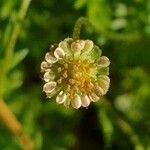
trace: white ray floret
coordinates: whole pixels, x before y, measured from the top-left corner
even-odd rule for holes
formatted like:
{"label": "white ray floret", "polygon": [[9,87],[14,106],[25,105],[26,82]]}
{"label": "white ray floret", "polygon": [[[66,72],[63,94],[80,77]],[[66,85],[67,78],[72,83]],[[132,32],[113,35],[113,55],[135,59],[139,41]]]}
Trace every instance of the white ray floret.
{"label": "white ray floret", "polygon": [[70,56],[68,55],[72,55],[72,50],[71,52],[70,47],[68,43],[69,42],[70,42],[74,39],[68,38],[64,39],[66,40],[60,42],[58,47],[63,49],[65,53],[65,55]]}
{"label": "white ray floret", "polygon": [[89,97],[85,94],[84,93],[81,97],[82,105],[84,107],[88,107],[90,103],[90,101]]}
{"label": "white ray floret", "polygon": [[95,93],[91,93],[90,95],[89,93],[89,97],[91,101],[96,102],[101,99],[99,98],[101,97],[98,97]]}
{"label": "white ray floret", "polygon": [[43,87],[43,91],[47,93],[52,93],[50,92],[54,91],[55,87],[56,87],[57,83],[53,81],[46,83]]}
{"label": "white ray floret", "polygon": [[49,62],[43,61],[41,64],[41,71],[45,71],[51,67],[51,64],[47,63]]}
{"label": "white ray floret", "polygon": [[54,80],[55,76],[53,71],[50,69],[49,69],[44,73],[43,78],[45,82],[48,82]]}
{"label": "white ray floret", "polygon": [[105,56],[101,56],[96,62],[98,66],[103,67],[108,67],[110,64],[110,60]]}
{"label": "white ray floret", "polygon": [[80,51],[84,48],[85,44],[84,40],[78,40],[74,42],[71,44],[71,50],[77,52],[75,51]]}
{"label": "white ray floret", "polygon": [[82,51],[82,56],[85,56],[91,52],[94,46],[93,42],[90,40],[85,40],[85,45],[83,50]]}
{"label": "white ray floret", "polygon": [[64,103],[67,97],[67,95],[62,91],[57,95],[56,100],[56,101],[59,105],[60,104]]}
{"label": "white ray floret", "polygon": [[81,97],[79,95],[75,95],[75,97],[71,100],[71,104],[73,108],[77,109],[80,108],[82,103],[81,102]]}
{"label": "white ray floret", "polygon": [[110,78],[108,76],[104,75],[100,75],[99,78],[101,80],[105,82],[105,85],[106,83],[109,87],[110,82]]}
{"label": "white ray floret", "polygon": [[57,58],[53,56],[49,51],[47,54],[46,52],[45,59],[48,63],[52,64],[56,62],[57,62]]}
{"label": "white ray floret", "polygon": [[56,48],[54,52],[54,56],[58,59],[62,59],[65,55],[65,53],[63,49],[59,47],[57,48]]}
{"label": "white ray floret", "polygon": [[95,88],[95,94],[100,97],[104,95],[105,93],[104,89],[98,85],[96,85]]}
{"label": "white ray floret", "polygon": [[99,84],[102,88],[104,91],[104,93],[105,95],[108,90],[110,85],[110,80],[108,76],[104,75],[100,75],[99,78]]}

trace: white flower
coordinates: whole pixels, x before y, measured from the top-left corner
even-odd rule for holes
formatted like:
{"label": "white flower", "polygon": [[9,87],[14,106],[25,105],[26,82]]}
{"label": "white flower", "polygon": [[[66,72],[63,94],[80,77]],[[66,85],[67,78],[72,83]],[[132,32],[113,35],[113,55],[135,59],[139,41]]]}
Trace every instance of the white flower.
{"label": "white flower", "polygon": [[43,80],[46,82],[43,87],[43,91],[46,93],[47,97],[51,97],[55,96],[57,104],[63,104],[68,107],[71,106],[76,109],[83,107],[88,107],[91,102],[95,102],[99,100],[102,96],[106,94],[109,88],[110,82],[108,75],[108,67],[110,63],[109,59],[105,56],[100,56],[100,49],[96,46],[94,44],[91,40],[75,40],[68,38],[59,43],[58,46],[52,46],[49,52],[45,56],[45,60],[41,64],[41,71],[43,74]]}

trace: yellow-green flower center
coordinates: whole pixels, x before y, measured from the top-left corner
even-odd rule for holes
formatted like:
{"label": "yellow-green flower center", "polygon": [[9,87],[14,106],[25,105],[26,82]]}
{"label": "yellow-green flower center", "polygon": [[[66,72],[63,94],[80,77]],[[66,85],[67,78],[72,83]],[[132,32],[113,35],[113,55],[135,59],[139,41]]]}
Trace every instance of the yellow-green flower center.
{"label": "yellow-green flower center", "polygon": [[94,63],[92,63],[85,59],[76,58],[68,57],[70,58],[67,57],[60,61],[59,66],[57,69],[58,74],[57,81],[58,84],[63,84],[64,88],[68,94],[69,93],[70,97],[75,97],[73,96],[77,93],[87,93],[91,92],[91,83],[94,79],[92,76],[93,71],[97,68],[96,67]]}

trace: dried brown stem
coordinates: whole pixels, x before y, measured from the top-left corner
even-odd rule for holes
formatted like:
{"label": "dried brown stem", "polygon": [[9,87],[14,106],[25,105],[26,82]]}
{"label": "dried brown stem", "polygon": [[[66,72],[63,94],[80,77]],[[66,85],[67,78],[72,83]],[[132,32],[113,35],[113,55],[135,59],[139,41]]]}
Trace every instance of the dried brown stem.
{"label": "dried brown stem", "polygon": [[16,117],[11,111],[3,100],[0,100],[0,119],[4,122],[7,127],[13,134],[17,136],[23,145],[23,149],[26,150],[33,150],[33,144],[31,140],[24,132],[20,123],[17,119]]}

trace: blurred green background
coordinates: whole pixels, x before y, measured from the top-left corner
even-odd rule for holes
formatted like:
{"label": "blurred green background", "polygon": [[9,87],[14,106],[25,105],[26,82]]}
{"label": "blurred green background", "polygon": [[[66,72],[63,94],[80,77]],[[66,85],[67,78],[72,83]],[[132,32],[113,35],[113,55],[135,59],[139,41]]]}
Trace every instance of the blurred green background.
{"label": "blurred green background", "polygon": [[[35,150],[111,150],[150,150],[150,57],[150,0],[55,0],[32,0],[24,18],[25,10],[19,8],[24,2],[26,6],[30,0],[0,0],[0,80],[0,98],[4,99],[7,104],[17,117],[22,124],[24,130],[33,140],[35,146]],[[49,45],[60,41],[67,37],[71,37],[75,21],[82,16],[88,17],[93,26],[89,26],[83,29],[80,38],[92,40],[103,49],[103,54],[109,57],[111,61],[110,71],[111,85],[109,91],[104,99],[99,102],[90,105],[88,109],[75,110],[66,108],[61,105],[56,104],[54,100],[47,99],[42,91],[43,83],[40,78],[40,64],[43,59]],[[22,150],[21,145],[18,139],[8,131],[4,123],[0,120],[0,150]],[[8,48],[13,34],[17,36],[13,46]],[[21,30],[14,30],[19,27]],[[110,104],[105,103],[106,99]]]}

